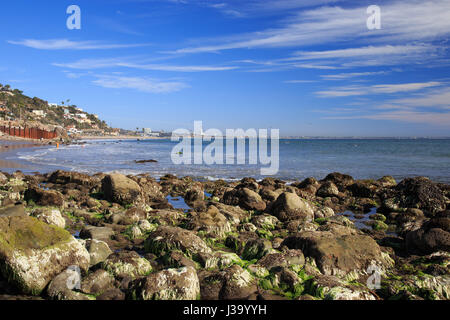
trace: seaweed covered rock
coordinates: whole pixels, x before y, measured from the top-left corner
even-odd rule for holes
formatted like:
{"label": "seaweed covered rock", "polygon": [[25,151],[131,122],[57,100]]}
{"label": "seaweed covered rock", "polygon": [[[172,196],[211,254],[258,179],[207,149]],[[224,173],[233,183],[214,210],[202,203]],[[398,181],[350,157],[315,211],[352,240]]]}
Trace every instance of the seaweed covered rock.
{"label": "seaweed covered rock", "polygon": [[68,232],[63,229],[42,222],[32,217],[11,217],[7,218],[0,218],[0,259],[1,271],[4,277],[12,284],[18,287],[23,293],[38,295],[54,277],[70,266],[77,266],[82,270],[86,270],[89,266],[90,256],[86,249]]}
{"label": "seaweed covered rock", "polygon": [[107,271],[111,274],[116,277],[121,277],[126,276],[134,278],[148,274],[152,271],[152,267],[149,261],[144,258],[140,257],[136,252],[132,251],[120,251],[110,255],[102,264],[102,268]]}
{"label": "seaweed covered rock", "polygon": [[200,286],[198,277],[195,269],[191,267],[184,267],[179,269],[167,269],[136,280],[131,284],[130,295],[132,299],[141,300],[197,300],[200,296]]}
{"label": "seaweed covered rock", "polygon": [[195,213],[188,223],[187,226],[190,230],[201,231],[205,232],[206,234],[218,237],[223,237],[227,233],[232,231],[231,224],[226,218],[215,206],[212,205],[208,207],[206,212]]}
{"label": "seaweed covered rock", "polygon": [[422,253],[428,254],[439,251],[445,251],[450,252],[450,217],[444,217],[436,217],[424,223],[421,228],[412,231],[406,234],[406,246],[409,251],[418,251]]}
{"label": "seaweed covered rock", "polygon": [[234,265],[224,270],[224,280],[223,285],[219,293],[219,298],[226,300],[243,300],[248,298],[249,296],[257,291],[256,281],[254,277],[250,273],[250,272],[237,265]]}
{"label": "seaweed covered rock", "polygon": [[33,186],[26,190],[24,195],[24,199],[29,202],[32,201],[38,205],[43,206],[48,206],[63,207],[65,202],[63,196],[60,192],[53,190],[45,190],[40,188],[36,186]]}
{"label": "seaweed covered rock", "polygon": [[316,195],[323,198],[327,197],[331,197],[336,196],[339,194],[339,190],[337,186],[332,182],[330,181],[325,181],[317,191]]}
{"label": "seaweed covered rock", "polygon": [[145,242],[145,251],[158,255],[169,252],[176,249],[181,251],[189,257],[195,258],[199,253],[211,253],[211,250],[201,238],[197,236],[194,232],[177,227],[164,226],[160,226],[153,232],[148,237]]}
{"label": "seaweed covered rock", "polygon": [[347,234],[337,235],[332,232],[326,231],[306,231],[286,238],[282,245],[286,245],[289,249],[300,249],[306,257],[311,257],[315,259],[317,265],[323,274],[330,275],[346,276],[350,273],[355,273],[355,275],[366,273],[367,268],[372,265],[376,265],[384,270],[392,266],[393,262],[388,255],[383,253],[375,240],[369,236],[358,234]]}
{"label": "seaweed covered rock", "polygon": [[333,182],[339,189],[344,188],[353,183],[354,181],[353,177],[349,176],[351,175],[343,174],[338,172],[334,172],[329,174],[321,181],[323,182],[330,181],[328,182]]}
{"label": "seaweed covered rock", "polygon": [[431,216],[446,209],[446,199],[443,192],[436,183],[425,177],[417,177],[415,178],[407,178],[402,181],[395,187],[393,196],[389,197],[383,201],[383,205],[384,207],[393,211],[397,211],[403,208],[415,208],[423,210],[426,215]]}
{"label": "seaweed covered rock", "polygon": [[48,180],[52,183],[59,184],[67,184],[72,183],[78,185],[80,185],[91,188],[95,186],[100,184],[100,180],[96,177],[81,173],[75,172],[70,172],[61,170],[57,170],[51,174]]}

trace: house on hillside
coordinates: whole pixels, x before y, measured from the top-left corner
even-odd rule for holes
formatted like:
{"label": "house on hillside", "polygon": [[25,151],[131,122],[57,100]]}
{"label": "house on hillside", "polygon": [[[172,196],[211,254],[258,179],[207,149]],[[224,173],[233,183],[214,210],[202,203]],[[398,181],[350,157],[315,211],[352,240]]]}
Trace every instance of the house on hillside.
{"label": "house on hillside", "polygon": [[46,112],[45,114],[44,110],[34,110],[31,112],[37,116],[41,117],[45,117],[46,116]]}
{"label": "house on hillside", "polygon": [[48,103],[49,107],[58,107],[58,104],[56,103]]}

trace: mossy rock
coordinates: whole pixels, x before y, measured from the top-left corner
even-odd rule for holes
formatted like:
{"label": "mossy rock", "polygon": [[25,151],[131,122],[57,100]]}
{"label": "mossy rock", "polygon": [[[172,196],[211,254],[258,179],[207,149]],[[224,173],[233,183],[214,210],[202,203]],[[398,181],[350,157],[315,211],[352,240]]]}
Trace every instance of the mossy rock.
{"label": "mossy rock", "polygon": [[8,282],[18,287],[23,293],[37,295],[42,291],[52,278],[60,273],[68,267],[74,265],[79,267],[83,270],[87,270],[89,266],[90,256],[86,249],[67,231],[58,227],[44,223],[33,217],[10,217],[8,218],[0,218],[0,266],[1,272]]}

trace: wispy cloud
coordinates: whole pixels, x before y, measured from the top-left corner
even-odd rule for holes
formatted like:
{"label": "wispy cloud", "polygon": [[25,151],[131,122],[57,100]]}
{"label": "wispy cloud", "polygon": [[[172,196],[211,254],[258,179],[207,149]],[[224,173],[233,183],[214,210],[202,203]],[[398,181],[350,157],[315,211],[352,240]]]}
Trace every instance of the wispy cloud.
{"label": "wispy cloud", "polygon": [[335,81],[340,80],[345,80],[353,78],[361,77],[374,76],[379,75],[383,75],[389,73],[386,71],[379,71],[377,72],[367,72],[347,73],[343,73],[331,75],[321,75],[322,78],[326,80],[331,80]]}
{"label": "wispy cloud", "polygon": [[294,47],[309,46],[314,44],[337,43],[352,40],[376,42],[384,43],[394,40],[398,42],[433,40],[450,35],[450,2],[446,0],[431,0],[424,2],[415,0],[406,2],[400,1],[382,6],[383,20],[383,30],[369,31],[366,26],[367,15],[365,7],[360,6],[351,8],[333,7],[322,7],[310,10],[301,11],[293,17],[286,20],[282,26],[253,33],[242,34],[217,40],[214,44],[195,47],[187,47],[174,51],[180,53],[216,52],[226,50],[237,49],[277,47]]}
{"label": "wispy cloud", "polygon": [[405,122],[414,123],[420,123],[430,125],[435,125],[445,127],[450,125],[450,113],[442,113],[426,112],[403,110],[397,110],[395,111],[385,112],[368,115],[345,116],[331,116],[325,117],[322,119],[335,120],[359,120],[363,119],[376,120],[384,120]]}
{"label": "wispy cloud", "polygon": [[[420,123],[430,125],[448,127],[450,126],[450,87],[446,86],[439,88],[430,88],[426,92],[414,93],[412,97],[406,98],[386,100],[381,104],[376,105],[368,109],[362,107],[351,115],[344,112],[337,112],[342,115],[330,115],[324,119],[340,120],[359,119],[382,120],[397,121],[413,123]],[[411,83],[409,87],[412,91],[413,88],[426,87]],[[329,112],[329,114],[335,114],[335,112]]]}
{"label": "wispy cloud", "polygon": [[106,88],[119,89],[132,89],[137,90],[142,92],[153,93],[167,93],[179,91],[189,86],[187,84],[179,81],[165,81],[156,79],[139,77],[116,76],[110,75],[98,75],[97,77],[98,79],[91,81],[96,85]]}
{"label": "wispy cloud", "polygon": [[43,50],[99,50],[114,49],[131,48],[147,46],[150,44],[111,44],[103,43],[99,41],[74,41],[66,39],[52,39],[48,40],[28,39],[18,41],[7,41],[8,43],[16,45],[20,45],[31,48]]}
{"label": "wispy cloud", "polygon": [[208,66],[196,65],[179,66],[173,65],[151,64],[140,62],[134,62],[133,59],[111,58],[109,59],[82,59],[74,62],[64,63],[53,63],[54,66],[63,67],[63,68],[87,70],[107,68],[116,68],[114,67],[159,71],[182,72],[200,72],[223,71],[238,69],[234,66]]}
{"label": "wispy cloud", "polygon": [[394,84],[384,84],[368,86],[353,85],[349,86],[333,88],[329,90],[319,91],[315,93],[321,97],[343,97],[358,96],[374,94],[386,94],[406,92],[411,92],[416,91],[427,88],[440,86],[443,83],[439,82],[431,81],[432,82],[416,83]]}
{"label": "wispy cloud", "polygon": [[328,59],[351,58],[363,58],[379,56],[408,55],[421,55],[436,52],[437,47],[430,45],[422,44],[424,45],[396,45],[370,46],[355,48],[349,48],[336,50],[305,52],[299,51],[294,54],[294,57],[285,60],[305,60]]}

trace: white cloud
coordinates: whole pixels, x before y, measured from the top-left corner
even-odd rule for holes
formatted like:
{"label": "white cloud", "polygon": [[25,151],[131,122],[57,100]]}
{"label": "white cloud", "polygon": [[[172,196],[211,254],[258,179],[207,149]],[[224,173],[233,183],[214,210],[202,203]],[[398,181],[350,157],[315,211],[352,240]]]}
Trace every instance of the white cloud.
{"label": "white cloud", "polygon": [[16,45],[20,45],[36,49],[45,50],[90,50],[113,49],[129,48],[146,46],[149,44],[108,44],[102,43],[98,41],[74,41],[66,39],[54,39],[46,40],[30,39],[26,39],[21,41],[8,41],[8,43]]}
{"label": "white cloud", "polygon": [[342,97],[357,96],[373,94],[410,92],[432,87],[437,87],[443,84],[440,82],[430,81],[432,82],[418,83],[394,84],[386,84],[367,86],[358,86],[354,85],[350,86],[334,88],[329,90],[320,91],[316,92],[317,95],[323,97]]}
{"label": "white cloud", "polygon": [[425,88],[434,87],[441,85],[441,83],[439,82],[428,82],[424,83],[417,83],[397,84],[393,84],[375,85],[371,88],[373,92],[378,93],[390,93],[407,92],[420,90]]}
{"label": "white cloud", "polygon": [[428,45],[398,45],[394,46],[390,45],[385,45],[383,46],[371,46],[355,48],[349,48],[336,50],[305,52],[296,52],[294,57],[286,59],[284,60],[307,60],[326,59],[349,58],[362,58],[399,55],[403,56],[406,55],[421,55],[435,52],[438,49],[434,46]]}
{"label": "white cloud", "polygon": [[450,87],[446,87],[438,90],[433,90],[425,94],[417,95],[413,97],[406,98],[394,100],[391,102],[397,106],[402,105],[412,107],[439,107],[447,109],[450,109]]}
{"label": "white cloud", "polygon": [[387,72],[385,71],[380,71],[378,72],[369,72],[349,73],[343,73],[331,75],[321,75],[322,78],[326,80],[346,80],[351,78],[360,77],[371,76],[387,74]]}
{"label": "white cloud", "polygon": [[446,127],[450,126],[450,113],[441,113],[425,112],[402,110],[395,110],[397,111],[383,112],[370,115],[340,116],[336,116],[324,117],[324,119],[335,120],[367,119],[374,120],[379,120],[398,121],[412,123],[421,123],[429,125],[434,125]]}
{"label": "white cloud", "polygon": [[218,52],[223,50],[256,48],[281,47],[299,47],[308,45],[345,42],[352,40],[376,42],[387,42],[395,40],[396,42],[423,41],[435,40],[439,38],[444,38],[450,35],[450,2],[446,0],[430,0],[426,2],[416,0],[406,2],[400,1],[382,6],[382,29],[373,31],[367,29],[366,22],[368,16],[366,12],[367,6],[362,6],[350,8],[332,7],[327,6],[301,12],[286,20],[282,26],[253,33],[241,34],[226,38],[216,40],[214,44],[195,47],[188,47],[180,49],[174,52],[182,53]]}
{"label": "white cloud", "polygon": [[188,87],[188,85],[182,82],[176,81],[163,81],[155,79],[138,77],[115,76],[105,75],[99,75],[97,80],[91,81],[96,85],[106,88],[121,89],[134,89],[142,92],[153,93],[167,93],[179,91],[183,89]]}
{"label": "white cloud", "polygon": [[237,67],[231,66],[179,66],[155,64],[148,64],[144,63],[134,62],[128,59],[112,58],[114,59],[82,59],[74,62],[68,63],[53,63],[54,66],[73,69],[94,69],[109,68],[120,67],[144,70],[162,71],[183,72],[197,72],[220,71],[224,71],[237,69]]}

